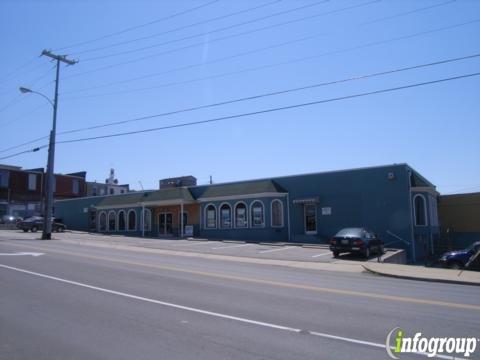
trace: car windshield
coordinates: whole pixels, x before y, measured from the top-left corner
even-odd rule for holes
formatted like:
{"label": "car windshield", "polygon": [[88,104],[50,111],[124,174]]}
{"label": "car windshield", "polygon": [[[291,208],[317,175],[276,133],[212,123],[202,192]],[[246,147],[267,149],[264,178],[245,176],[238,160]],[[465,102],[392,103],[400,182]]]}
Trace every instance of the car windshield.
{"label": "car windshield", "polygon": [[361,237],[362,235],[363,229],[359,228],[347,228],[340,230],[336,235],[336,237]]}

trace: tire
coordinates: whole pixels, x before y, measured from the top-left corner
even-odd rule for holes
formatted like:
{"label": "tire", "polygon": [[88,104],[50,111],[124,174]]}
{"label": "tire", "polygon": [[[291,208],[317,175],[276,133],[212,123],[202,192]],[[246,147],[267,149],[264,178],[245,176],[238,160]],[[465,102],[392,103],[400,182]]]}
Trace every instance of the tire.
{"label": "tire", "polygon": [[23,229],[23,232],[28,232],[28,229]]}
{"label": "tire", "polygon": [[31,231],[32,232],[37,232],[38,231],[38,227],[36,226],[32,226]]}
{"label": "tire", "polygon": [[338,251],[334,251],[333,253],[333,257],[336,258],[340,257],[339,256],[339,252]]}
{"label": "tire", "polygon": [[366,248],[364,252],[364,256],[367,260],[369,258],[371,254],[370,247],[366,247]]}
{"label": "tire", "polygon": [[61,226],[57,228],[57,232],[64,232],[65,228],[62,226]]}

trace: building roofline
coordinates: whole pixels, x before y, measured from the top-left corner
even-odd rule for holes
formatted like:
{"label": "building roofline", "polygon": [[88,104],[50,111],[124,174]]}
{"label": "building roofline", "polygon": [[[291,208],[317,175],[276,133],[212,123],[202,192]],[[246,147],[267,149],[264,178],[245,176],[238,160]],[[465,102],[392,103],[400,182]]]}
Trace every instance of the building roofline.
{"label": "building roofline", "polygon": [[[188,187],[191,188],[199,188],[209,186],[220,186],[224,185],[250,182],[261,181],[275,181],[276,179],[280,179],[291,178],[301,176],[309,176],[326,174],[343,173],[341,172],[357,171],[373,169],[385,168],[394,167],[407,167],[414,171],[418,173],[406,163],[396,163],[392,164],[375,166],[363,167],[348,169],[334,170],[318,172],[306,173],[287,175],[278,176],[263,178],[252,179],[246,180],[234,181],[212,184],[199,185]],[[428,180],[426,180],[429,184]]]}

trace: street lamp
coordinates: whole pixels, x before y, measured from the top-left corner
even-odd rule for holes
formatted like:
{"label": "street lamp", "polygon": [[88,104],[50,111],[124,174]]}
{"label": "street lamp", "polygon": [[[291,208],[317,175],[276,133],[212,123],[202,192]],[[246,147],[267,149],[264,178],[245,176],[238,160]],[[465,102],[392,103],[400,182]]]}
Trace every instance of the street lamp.
{"label": "street lamp", "polygon": [[55,141],[56,133],[56,123],[58,99],[59,75],[60,67],[60,63],[64,63],[68,65],[74,65],[77,61],[67,59],[66,55],[56,55],[49,51],[43,50],[40,56],[46,56],[56,61],[56,74],[54,98],[53,102],[48,97],[43,94],[24,87],[20,87],[20,91],[23,93],[34,93],[46,98],[53,108],[53,117],[52,128],[50,132],[48,155],[46,190],[46,200],[42,238],[42,240],[47,240],[51,239],[52,227],[53,194],[54,170]]}
{"label": "street lamp", "polygon": [[20,92],[25,94],[26,93],[33,93],[41,96],[47,100],[50,104],[53,108],[54,106],[54,104],[50,98],[49,98],[45,95],[39,92],[32,90],[28,88],[23,87],[19,87]]}
{"label": "street lamp", "polygon": [[[44,217],[42,237],[43,240],[51,239],[52,221],[52,211],[51,211],[53,203],[53,161],[52,146],[54,150],[54,144],[55,140],[54,133],[56,125],[56,105],[50,98],[43,94],[25,87],[20,87],[19,89],[21,93],[25,94],[30,93],[36,94],[46,99],[50,104],[53,108],[54,114],[54,122],[53,127],[50,133],[50,137],[48,154],[47,175],[47,180],[45,184],[46,190],[46,195],[44,211]],[[50,171],[52,174],[52,180],[50,180]],[[52,192],[50,196],[50,188]]]}

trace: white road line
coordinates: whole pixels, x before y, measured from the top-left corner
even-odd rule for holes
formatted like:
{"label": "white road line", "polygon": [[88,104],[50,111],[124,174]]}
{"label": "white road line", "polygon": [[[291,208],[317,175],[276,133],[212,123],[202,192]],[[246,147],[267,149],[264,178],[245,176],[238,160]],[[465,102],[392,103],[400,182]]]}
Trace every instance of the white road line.
{"label": "white road line", "polygon": [[236,245],[223,246],[217,247],[213,247],[212,250],[223,249],[237,248],[240,247],[249,246],[253,244],[238,244]]}
{"label": "white road line", "polygon": [[[371,342],[319,332],[306,330],[270,323],[210,311],[181,305],[162,301],[113,290],[112,290],[52,276],[18,268],[0,264],[0,268],[3,268],[31,275],[89,289],[101,292],[150,303],[201,314],[224,319],[280,330],[296,333],[307,333],[313,336],[341,341],[356,344],[364,345],[377,348],[386,348],[385,344]],[[454,359],[454,357],[441,355],[437,354],[436,357],[444,359]],[[428,356],[424,353],[416,353],[414,354]],[[393,349],[395,347],[389,346]]]}
{"label": "white road line", "polygon": [[316,258],[322,256],[330,255],[333,253],[329,252],[327,252],[318,254],[312,256],[312,258]]}
{"label": "white road line", "polygon": [[283,247],[274,249],[265,250],[261,251],[258,252],[261,253],[265,253],[279,251],[295,248],[298,248],[295,246],[291,246],[287,247]]}
{"label": "white road line", "polygon": [[194,246],[208,244],[212,242],[209,241],[200,241],[202,242],[188,243],[175,244],[172,246]]}

